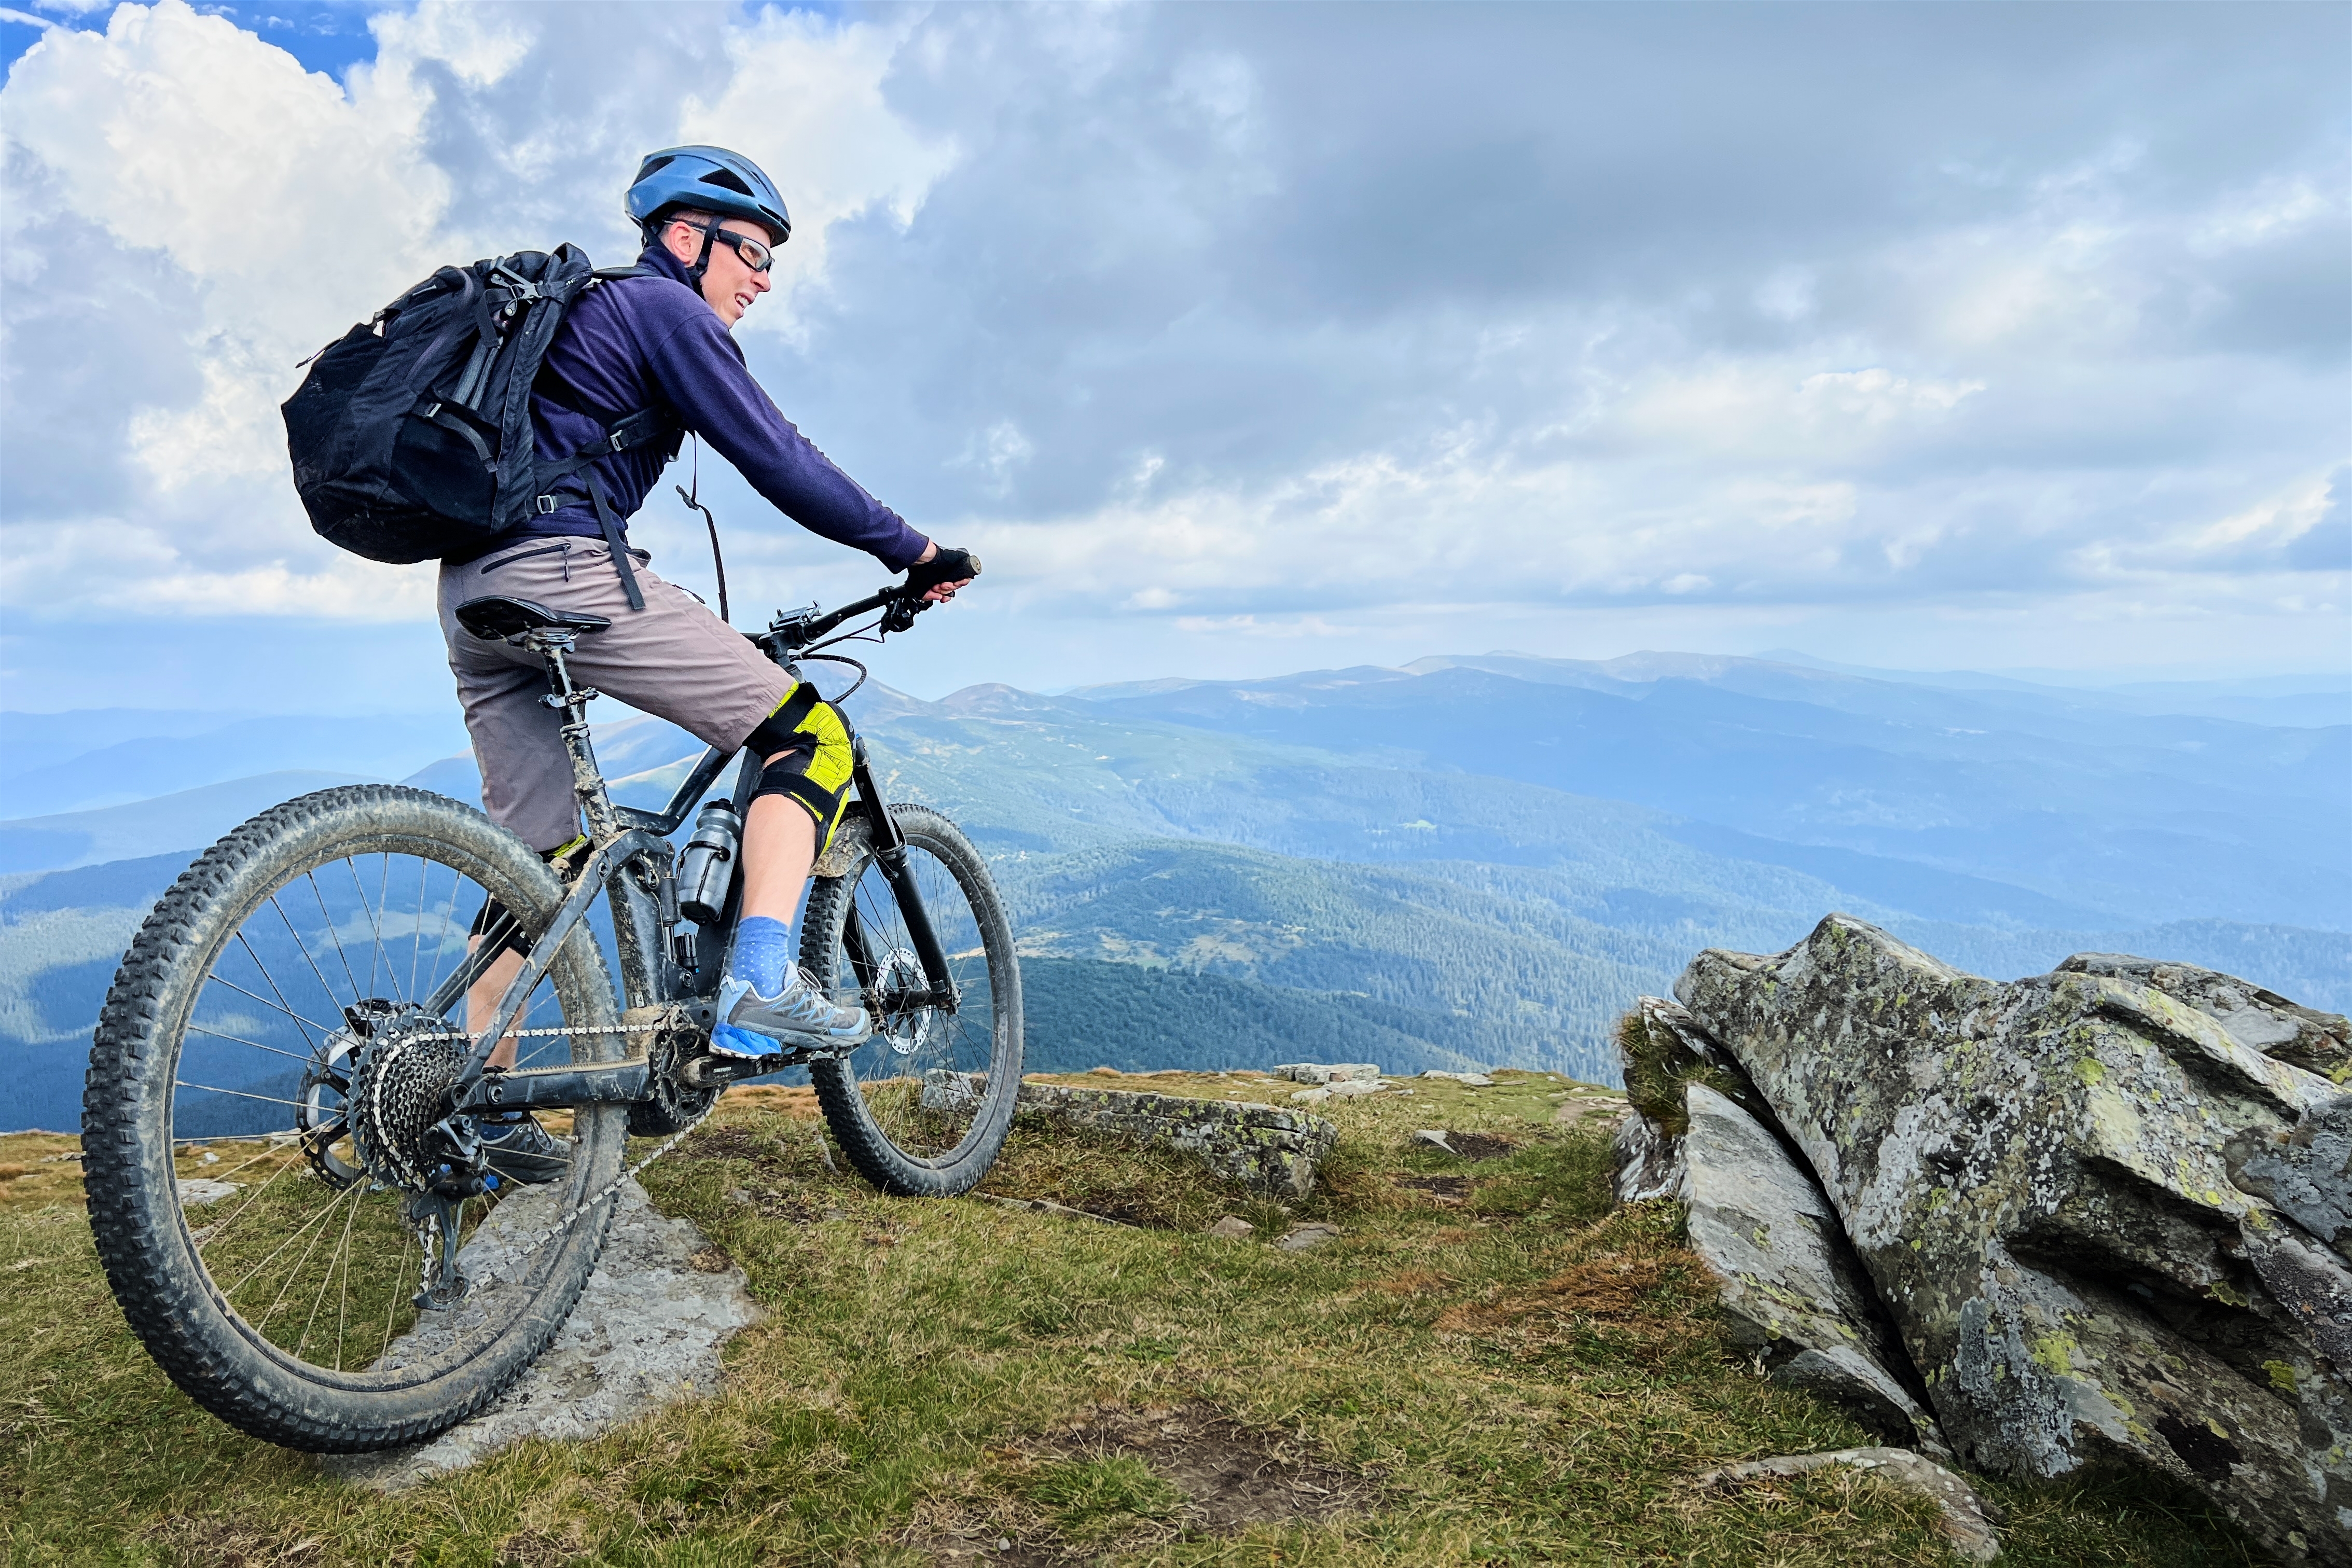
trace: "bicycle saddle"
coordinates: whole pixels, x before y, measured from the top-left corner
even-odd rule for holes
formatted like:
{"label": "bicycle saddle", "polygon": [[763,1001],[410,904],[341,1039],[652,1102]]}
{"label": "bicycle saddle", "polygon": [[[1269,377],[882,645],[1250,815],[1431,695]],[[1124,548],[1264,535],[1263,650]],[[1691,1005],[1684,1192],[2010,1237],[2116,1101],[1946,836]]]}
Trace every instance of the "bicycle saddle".
{"label": "bicycle saddle", "polygon": [[539,629],[552,628],[584,633],[604,630],[612,624],[608,617],[588,613],[559,612],[533,601],[509,596],[488,596],[463,602],[455,612],[457,622],[475,636],[487,640],[502,640]]}

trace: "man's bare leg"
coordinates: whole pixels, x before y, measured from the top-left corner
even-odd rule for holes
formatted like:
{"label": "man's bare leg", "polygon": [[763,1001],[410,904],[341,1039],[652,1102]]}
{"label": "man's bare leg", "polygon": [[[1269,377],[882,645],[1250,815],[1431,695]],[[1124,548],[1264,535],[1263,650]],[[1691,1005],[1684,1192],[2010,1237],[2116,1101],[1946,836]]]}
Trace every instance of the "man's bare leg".
{"label": "man's bare leg", "polygon": [[[740,914],[745,917],[764,916],[789,925],[816,854],[815,823],[809,811],[795,800],[781,795],[761,795],[751,800],[745,825],[743,851],[743,895]],[[772,763],[791,753],[781,752],[765,761]]]}
{"label": "man's bare leg", "polygon": [[[769,1055],[794,1045],[847,1046],[866,1038],[871,1025],[863,1008],[835,1001],[805,984],[792,958],[790,925],[814,860],[818,841],[816,825],[809,810],[793,797],[772,793],[752,797],[745,826],[742,909],[720,986],[711,1048],[719,1054],[745,1058]],[[770,765],[793,754],[789,748],[763,759]]]}
{"label": "man's bare leg", "polygon": [[[816,854],[815,823],[806,810],[788,797],[762,796],[751,800],[746,821],[742,856],[743,892],[741,913],[744,917],[763,916],[789,925]],[[509,950],[501,954],[467,993],[467,1033],[476,1037],[494,1020],[498,1004],[525,960]],[[501,1070],[512,1068],[518,1053],[519,1039],[510,1032],[493,1049],[488,1065]],[[478,949],[482,937],[469,937],[468,953]],[[790,753],[779,752],[769,763]]]}
{"label": "man's bare leg", "polygon": [[[502,952],[467,993],[466,1030],[469,1037],[478,1037],[496,1017],[497,1009],[508,986],[523,967],[524,956],[510,950]],[[517,1055],[519,1038],[510,1032],[495,1046],[488,1065],[502,1070],[512,1068]],[[469,936],[468,954],[478,949],[482,936]]]}

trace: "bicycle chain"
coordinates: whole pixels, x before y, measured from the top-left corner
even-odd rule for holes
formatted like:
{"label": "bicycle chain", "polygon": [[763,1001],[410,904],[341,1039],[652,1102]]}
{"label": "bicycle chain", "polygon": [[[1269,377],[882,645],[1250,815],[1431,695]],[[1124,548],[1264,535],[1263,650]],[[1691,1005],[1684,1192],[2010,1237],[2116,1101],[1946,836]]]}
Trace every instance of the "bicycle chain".
{"label": "bicycle chain", "polygon": [[[504,1038],[547,1038],[572,1036],[654,1032],[669,1026],[660,1022],[633,1024],[561,1026],[509,1030]],[[474,1037],[463,1033],[445,1032],[434,1034],[418,1034],[406,1037],[414,1041],[467,1041]]]}
{"label": "bicycle chain", "polygon": [[682,1142],[716,1109],[718,1099],[714,1097],[713,1103],[679,1131],[637,1164],[623,1170],[600,1190],[579,1204],[522,1246],[512,1260],[518,1264],[527,1260],[547,1243],[566,1232],[580,1217],[617,1191],[624,1183],[636,1176]]}

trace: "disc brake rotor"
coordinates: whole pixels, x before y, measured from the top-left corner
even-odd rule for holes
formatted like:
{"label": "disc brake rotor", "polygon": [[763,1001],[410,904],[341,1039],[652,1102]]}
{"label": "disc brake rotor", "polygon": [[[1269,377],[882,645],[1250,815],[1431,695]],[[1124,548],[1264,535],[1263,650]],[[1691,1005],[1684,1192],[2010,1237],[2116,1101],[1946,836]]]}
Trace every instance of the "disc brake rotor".
{"label": "disc brake rotor", "polygon": [[888,952],[879,968],[873,993],[878,1003],[875,1023],[877,1032],[888,1042],[890,1049],[899,1056],[910,1056],[928,1043],[938,1024],[937,1011],[925,1001],[910,1007],[906,999],[910,997],[929,998],[929,987],[919,958],[911,948],[901,946]]}

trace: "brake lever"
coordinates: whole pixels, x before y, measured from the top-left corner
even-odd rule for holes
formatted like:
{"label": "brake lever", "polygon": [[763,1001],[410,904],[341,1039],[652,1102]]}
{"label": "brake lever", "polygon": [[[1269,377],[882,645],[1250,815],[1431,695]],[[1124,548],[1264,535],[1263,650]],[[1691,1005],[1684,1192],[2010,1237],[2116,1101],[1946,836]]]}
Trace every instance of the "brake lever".
{"label": "brake lever", "polygon": [[909,631],[916,616],[930,607],[929,601],[919,594],[909,593],[893,601],[885,611],[878,629],[881,636]]}

